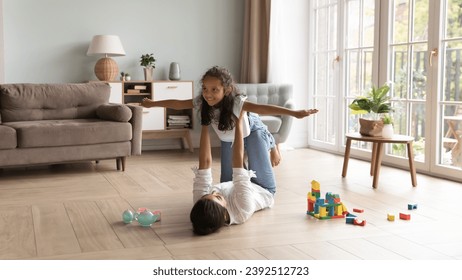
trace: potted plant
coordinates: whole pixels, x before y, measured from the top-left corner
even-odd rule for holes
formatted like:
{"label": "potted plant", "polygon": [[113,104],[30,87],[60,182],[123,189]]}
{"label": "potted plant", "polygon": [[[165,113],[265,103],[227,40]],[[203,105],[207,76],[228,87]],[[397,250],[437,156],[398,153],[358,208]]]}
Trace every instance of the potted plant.
{"label": "potted plant", "polygon": [[363,118],[359,118],[360,126],[360,134],[368,136],[381,136],[382,129],[384,124],[380,117],[381,115],[389,113],[393,111],[388,93],[390,88],[387,84],[377,88],[373,86],[366,96],[362,96],[355,98],[349,106],[353,114],[367,114],[372,115],[372,120]]}
{"label": "potted plant", "polygon": [[149,54],[145,54],[141,55],[140,61],[140,65],[144,67],[144,73],[145,79],[146,81],[150,81],[152,80],[152,76],[153,70],[155,67],[155,63],[156,59],[154,57],[153,53]]}

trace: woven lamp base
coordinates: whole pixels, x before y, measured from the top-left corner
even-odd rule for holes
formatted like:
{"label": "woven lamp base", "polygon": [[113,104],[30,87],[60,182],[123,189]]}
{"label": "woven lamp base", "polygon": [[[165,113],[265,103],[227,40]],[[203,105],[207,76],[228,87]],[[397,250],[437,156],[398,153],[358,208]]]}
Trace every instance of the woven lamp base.
{"label": "woven lamp base", "polygon": [[117,77],[118,73],[119,72],[117,63],[112,59],[108,57],[106,57],[98,60],[94,68],[95,74],[99,80],[104,81],[113,81]]}

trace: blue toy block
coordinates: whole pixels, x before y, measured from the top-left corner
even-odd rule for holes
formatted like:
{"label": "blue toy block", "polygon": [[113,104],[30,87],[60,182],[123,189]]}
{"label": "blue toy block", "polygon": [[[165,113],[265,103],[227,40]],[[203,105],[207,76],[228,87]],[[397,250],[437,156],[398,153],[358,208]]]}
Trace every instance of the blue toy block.
{"label": "blue toy block", "polygon": [[355,217],[351,217],[347,216],[346,219],[346,224],[354,224]]}
{"label": "blue toy block", "polygon": [[408,204],[408,210],[418,209],[417,208],[417,206],[419,205],[415,204]]}

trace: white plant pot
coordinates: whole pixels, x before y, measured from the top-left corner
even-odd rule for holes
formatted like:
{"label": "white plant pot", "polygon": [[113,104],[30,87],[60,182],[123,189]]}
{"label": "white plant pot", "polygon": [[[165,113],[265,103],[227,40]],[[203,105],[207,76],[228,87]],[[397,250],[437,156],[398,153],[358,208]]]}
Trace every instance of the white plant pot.
{"label": "white plant pot", "polygon": [[394,133],[393,126],[392,124],[384,124],[382,131],[382,137],[385,138],[393,138]]}

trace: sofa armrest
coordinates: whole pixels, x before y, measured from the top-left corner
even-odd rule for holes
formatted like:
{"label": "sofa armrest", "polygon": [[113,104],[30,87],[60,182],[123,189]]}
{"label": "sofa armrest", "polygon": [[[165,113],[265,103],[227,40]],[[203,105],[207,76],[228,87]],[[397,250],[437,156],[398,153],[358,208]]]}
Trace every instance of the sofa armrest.
{"label": "sofa armrest", "polygon": [[110,121],[123,122],[128,122],[132,117],[132,111],[126,105],[122,104],[116,104],[111,103],[107,104],[104,104],[99,106],[96,110],[96,115],[101,119]]}
{"label": "sofa armrest", "polygon": [[[282,119],[282,123],[278,133],[278,139],[275,139],[278,144],[280,143],[284,143],[287,139],[289,135],[294,117],[286,115],[282,115],[281,117]],[[289,99],[281,106],[290,109],[294,109],[295,107],[293,100],[294,99]]]}
{"label": "sofa armrest", "polygon": [[131,143],[132,145],[131,150],[131,154],[134,155],[141,155],[142,145],[142,129],[143,107],[136,105],[127,104],[128,108],[130,108],[132,115],[131,119],[128,121],[131,123],[132,127],[132,139]]}

